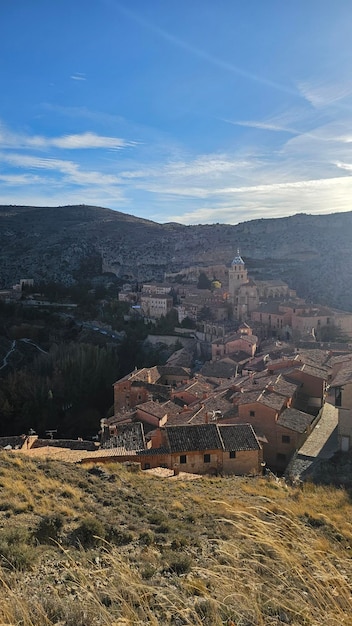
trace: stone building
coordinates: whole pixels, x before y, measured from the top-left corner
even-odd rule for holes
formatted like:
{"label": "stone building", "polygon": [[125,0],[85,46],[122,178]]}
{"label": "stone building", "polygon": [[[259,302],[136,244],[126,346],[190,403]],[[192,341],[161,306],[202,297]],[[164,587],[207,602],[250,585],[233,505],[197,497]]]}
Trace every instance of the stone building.
{"label": "stone building", "polygon": [[154,319],[159,319],[169,313],[173,307],[173,298],[167,295],[147,294],[142,294],[141,299],[141,307],[143,314],[147,317]]}
{"label": "stone building", "polygon": [[254,281],[248,277],[247,270],[244,262],[238,251],[236,256],[233,260],[230,268],[229,269],[229,297],[230,301],[233,305],[234,318],[241,321],[248,318],[251,311],[255,310],[258,306],[259,302],[259,296],[258,289]]}

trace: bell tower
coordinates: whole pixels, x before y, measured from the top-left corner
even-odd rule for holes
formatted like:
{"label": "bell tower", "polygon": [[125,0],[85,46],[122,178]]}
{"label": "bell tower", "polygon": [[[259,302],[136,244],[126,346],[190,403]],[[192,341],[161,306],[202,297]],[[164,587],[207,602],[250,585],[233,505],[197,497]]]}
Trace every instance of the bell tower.
{"label": "bell tower", "polygon": [[238,291],[240,286],[248,282],[247,270],[245,269],[245,265],[238,248],[237,254],[233,260],[229,269],[229,294],[230,300],[233,304],[237,304]]}

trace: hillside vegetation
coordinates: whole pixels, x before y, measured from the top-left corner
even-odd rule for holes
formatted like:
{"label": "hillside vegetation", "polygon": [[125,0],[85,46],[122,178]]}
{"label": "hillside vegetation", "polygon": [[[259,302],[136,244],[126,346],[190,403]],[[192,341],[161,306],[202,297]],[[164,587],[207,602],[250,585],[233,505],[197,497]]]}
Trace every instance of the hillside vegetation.
{"label": "hillside vegetation", "polygon": [[239,626],[289,625],[296,626],[338,626],[352,624],[352,523],[350,494],[345,490],[306,484],[301,488],[292,488],[274,480],[243,478],[159,478],[145,472],[133,472],[120,465],[82,467],[47,460],[33,461],[20,453],[0,454],[0,552],[1,558],[0,623],[27,626],[133,626],[149,624],[153,626],[217,626],[228,624]]}
{"label": "hillside vegetation", "polygon": [[0,206],[0,288],[7,287],[23,278],[32,278],[37,282],[52,282],[69,284],[86,280],[105,272],[112,272],[123,280],[132,278],[140,282],[163,278],[165,272],[178,272],[184,267],[223,264],[229,266],[238,247],[253,278],[282,278],[303,297],[309,300],[352,311],[352,263],[350,251],[352,232],[352,212],[317,215],[298,214],[287,218],[261,219],[233,225],[219,224],[186,226],[178,224],[161,224],[104,208],[81,205],[57,207],[34,207]]}

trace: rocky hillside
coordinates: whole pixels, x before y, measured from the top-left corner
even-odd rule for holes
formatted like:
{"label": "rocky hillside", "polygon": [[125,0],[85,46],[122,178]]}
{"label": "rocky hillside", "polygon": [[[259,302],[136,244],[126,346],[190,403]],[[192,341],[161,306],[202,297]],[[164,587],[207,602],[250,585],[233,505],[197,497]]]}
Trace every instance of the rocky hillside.
{"label": "rocky hillside", "polygon": [[160,224],[104,208],[80,205],[59,207],[32,207],[0,206],[0,287],[4,288],[25,277],[41,280],[69,283],[105,272],[112,272],[121,278],[130,277],[140,281],[163,278],[164,272],[175,272],[190,265],[230,264],[238,246],[252,275],[258,278],[283,278],[305,298],[352,311],[352,263],[350,251],[352,239],[352,212],[318,216],[301,214],[286,218],[256,220],[235,225],[222,224],[185,226],[173,223]]}
{"label": "rocky hillside", "polygon": [[120,464],[80,466],[43,458],[36,460],[17,452],[0,452],[1,505],[0,514],[0,623],[15,626],[216,626],[352,626],[351,499],[347,489],[304,484],[301,489],[271,478],[205,477],[192,480],[185,474],[168,478],[146,472],[131,472]]}

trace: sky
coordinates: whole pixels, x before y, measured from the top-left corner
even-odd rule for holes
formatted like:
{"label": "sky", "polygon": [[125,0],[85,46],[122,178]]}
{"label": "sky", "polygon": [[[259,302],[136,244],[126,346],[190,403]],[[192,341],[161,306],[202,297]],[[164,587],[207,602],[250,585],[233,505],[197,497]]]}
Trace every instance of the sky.
{"label": "sky", "polygon": [[259,218],[282,217],[298,213],[321,214],[352,210],[352,0],[113,0],[0,0],[0,204],[47,206],[86,204],[106,207],[159,222],[177,222],[185,224],[218,223],[233,224]]}

